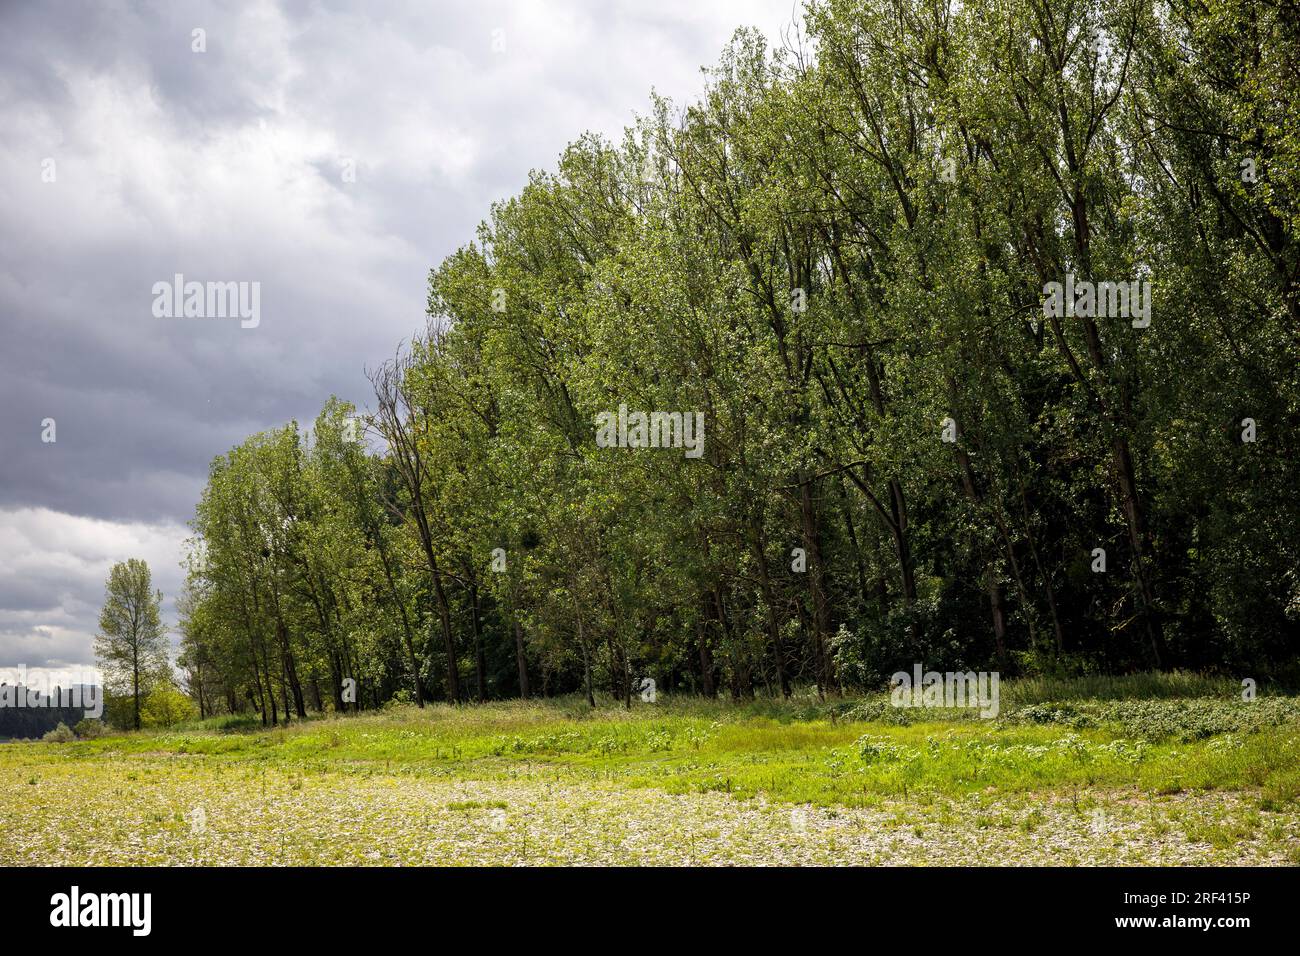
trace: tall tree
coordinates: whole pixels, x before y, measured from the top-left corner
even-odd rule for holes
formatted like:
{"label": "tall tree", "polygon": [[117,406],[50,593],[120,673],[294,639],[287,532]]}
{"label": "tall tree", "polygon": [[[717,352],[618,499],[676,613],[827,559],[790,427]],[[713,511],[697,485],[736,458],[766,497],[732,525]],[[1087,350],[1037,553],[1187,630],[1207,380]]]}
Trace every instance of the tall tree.
{"label": "tall tree", "polygon": [[106,585],[106,596],[99,620],[99,632],[96,636],[94,649],[98,663],[103,673],[106,692],[123,695],[130,694],[133,701],[133,724],[136,730],[141,728],[141,701],[155,681],[166,674],[168,663],[168,647],[166,633],[161,617],[162,592],[153,590],[149,566],[144,560],[132,558],[112,566]]}

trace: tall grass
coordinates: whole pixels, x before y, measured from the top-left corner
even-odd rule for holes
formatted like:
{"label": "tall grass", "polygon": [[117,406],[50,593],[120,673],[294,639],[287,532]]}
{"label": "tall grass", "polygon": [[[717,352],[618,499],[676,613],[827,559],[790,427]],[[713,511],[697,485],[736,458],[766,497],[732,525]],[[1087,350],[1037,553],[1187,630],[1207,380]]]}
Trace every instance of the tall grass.
{"label": "tall grass", "polygon": [[[383,709],[352,714],[324,714],[282,725],[278,731],[292,735],[341,721],[350,726],[401,724],[449,733],[514,733],[560,720],[577,724],[638,722],[676,717],[730,723],[764,719],[780,723],[871,719],[880,712],[890,713],[886,692],[819,698],[814,687],[798,687],[790,699],[760,695],[746,701],[660,693],[653,705],[634,697],[630,711],[619,699],[598,693],[594,709],[580,693],[543,699],[490,701],[484,704],[431,703],[420,709],[412,704],[391,704]],[[1004,716],[1019,708],[1046,703],[1198,699],[1240,700],[1241,686],[1230,678],[1204,676],[1187,672],[1061,678],[1038,677],[1009,680],[1000,684],[1001,711]],[[245,733],[266,730],[255,712],[190,721],[170,728],[141,731],[140,736],[161,737],[178,734]],[[972,713],[933,714],[941,719],[975,719]]]}
{"label": "tall grass", "polygon": [[1002,706],[1006,708],[1038,703],[1089,700],[1137,700],[1214,697],[1239,699],[1242,689],[1239,682],[1231,678],[1206,676],[1184,671],[1165,672],[1150,672],[1119,676],[1099,675],[1066,678],[1040,677],[1024,678],[1006,682],[1001,686]]}

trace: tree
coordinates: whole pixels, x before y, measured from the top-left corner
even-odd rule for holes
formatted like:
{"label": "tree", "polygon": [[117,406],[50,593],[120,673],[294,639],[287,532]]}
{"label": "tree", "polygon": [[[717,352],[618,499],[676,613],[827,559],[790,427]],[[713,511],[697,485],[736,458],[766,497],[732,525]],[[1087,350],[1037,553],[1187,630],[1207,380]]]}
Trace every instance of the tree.
{"label": "tree", "polygon": [[102,671],[106,692],[132,696],[133,704],[133,723],[136,730],[142,727],[142,700],[160,677],[166,676],[168,657],[166,630],[161,619],[162,592],[152,590],[151,573],[146,561],[134,558],[113,565],[106,586],[106,600],[101,612],[94,648],[97,660]]}

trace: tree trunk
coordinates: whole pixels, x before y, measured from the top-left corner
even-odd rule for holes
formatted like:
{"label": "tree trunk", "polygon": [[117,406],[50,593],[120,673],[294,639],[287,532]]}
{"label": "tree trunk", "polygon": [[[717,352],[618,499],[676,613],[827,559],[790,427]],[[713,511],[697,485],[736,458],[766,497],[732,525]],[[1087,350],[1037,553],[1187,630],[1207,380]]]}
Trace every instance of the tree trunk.
{"label": "tree trunk", "polygon": [[751,519],[751,547],[759,572],[761,590],[765,606],[769,637],[772,642],[776,669],[781,692],[784,698],[789,699],[792,693],[786,666],[785,656],[776,607],[776,600],[771,580],[762,527],[757,519]]}
{"label": "tree trunk", "polygon": [[513,621],[513,626],[518,673],[521,698],[526,700],[530,697],[527,665],[522,626],[516,616]]}
{"label": "tree trunk", "polygon": [[[712,651],[709,645],[707,633],[707,624],[704,618],[699,618],[696,623],[696,634],[703,695],[709,698],[715,698],[717,692],[713,674],[714,666]],[[707,613],[707,600],[704,604],[704,613]]]}
{"label": "tree trunk", "polygon": [[825,592],[824,571],[819,524],[810,481],[805,480],[805,476],[799,475],[801,521],[803,525],[803,536],[807,553],[807,570],[810,594],[812,601],[813,648],[817,665],[817,681],[819,693],[822,697],[837,689],[828,647],[830,628],[829,610]]}
{"label": "tree trunk", "polygon": [[597,706],[595,705],[592,672],[590,653],[584,633],[584,627],[580,614],[577,619],[578,627],[578,641],[582,652],[586,693],[589,705],[593,709]]}
{"label": "tree trunk", "polygon": [[473,647],[475,659],[475,670],[477,690],[477,699],[480,704],[484,703],[486,699],[486,685],[485,660],[482,642],[480,608],[478,588],[476,584],[470,583],[469,590],[471,600]]}
{"label": "tree trunk", "polygon": [[459,703],[461,699],[458,665],[454,637],[452,632],[449,605],[436,560],[432,550],[431,543],[426,541],[425,550],[430,566],[431,576],[434,589],[439,620],[447,661],[447,686],[449,699],[455,703]]}

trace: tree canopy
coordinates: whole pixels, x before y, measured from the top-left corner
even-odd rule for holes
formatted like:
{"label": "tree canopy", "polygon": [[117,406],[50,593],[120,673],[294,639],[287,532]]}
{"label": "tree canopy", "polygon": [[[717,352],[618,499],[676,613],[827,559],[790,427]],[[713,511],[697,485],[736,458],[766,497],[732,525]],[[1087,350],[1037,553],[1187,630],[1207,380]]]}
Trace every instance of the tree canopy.
{"label": "tree canopy", "polygon": [[[184,621],[185,664],[204,710],[255,708],[270,723],[314,709],[577,691],[631,702],[647,677],[662,689],[736,696],[873,685],[901,666],[995,667],[1010,674],[1185,667],[1267,677],[1291,664],[1300,618],[1300,288],[1295,230],[1300,169],[1300,21],[1274,2],[1109,0],[814,0],[779,48],[742,29],[723,53],[700,100],[681,108],[659,99],[617,144],[586,134],[516,196],[494,205],[475,238],[430,271],[427,329],[370,374],[376,404],[367,412],[331,398],[307,433],[294,423],[258,434],[214,461],[196,516]],[[681,439],[698,422],[698,457]],[[596,440],[614,420],[619,441]]]}

